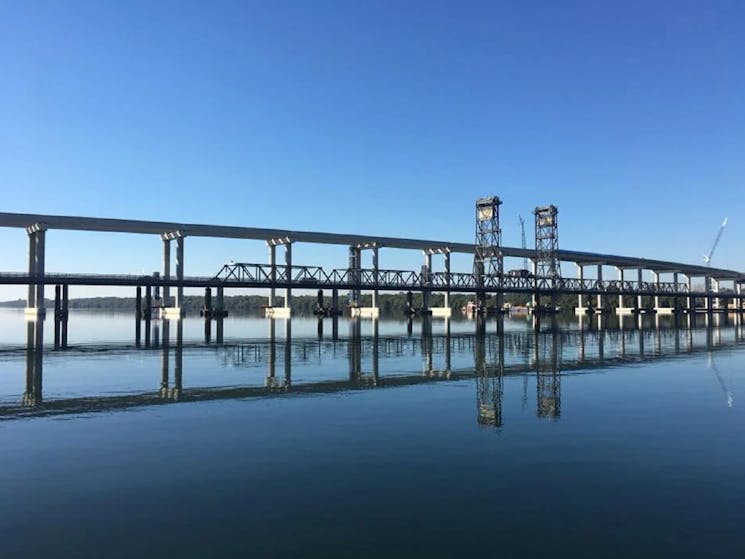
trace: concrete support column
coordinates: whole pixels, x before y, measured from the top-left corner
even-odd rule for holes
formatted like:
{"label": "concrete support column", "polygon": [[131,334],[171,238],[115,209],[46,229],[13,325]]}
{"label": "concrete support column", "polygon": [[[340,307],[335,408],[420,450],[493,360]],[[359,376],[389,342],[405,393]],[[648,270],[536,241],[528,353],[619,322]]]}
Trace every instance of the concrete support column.
{"label": "concrete support column", "polygon": [[218,344],[223,343],[223,335],[224,317],[226,313],[224,309],[224,291],[222,286],[217,286],[216,305],[216,309],[215,309],[218,313],[218,317],[216,321],[216,340]]}
{"label": "concrete support column", "polygon": [[[163,270],[162,272],[163,280],[167,281],[170,280],[170,273],[171,239],[164,236],[162,237],[163,243]],[[163,307],[170,307],[170,286],[164,284],[163,289]]]}
{"label": "concrete support column", "polygon": [[[619,282],[623,283],[624,279],[624,272],[623,268],[617,267],[618,275]],[[624,299],[623,294],[619,294],[618,297],[618,308],[620,309],[624,308]],[[623,288],[623,286],[620,287]]]}
{"label": "concrete support column", "polygon": [[706,275],[704,284],[705,298],[705,308],[707,313],[710,313],[712,310],[712,298],[711,294],[712,290],[712,278]]}
{"label": "concrete support column", "polygon": [[676,313],[677,311],[678,313],[679,301],[677,294],[679,290],[679,275],[678,271],[673,273],[673,278],[674,290],[676,294],[673,299],[673,305]]}
{"label": "concrete support column", "polygon": [[69,308],[69,287],[67,283],[62,286],[62,310],[61,308],[62,316],[61,343],[62,348],[65,349],[68,347],[68,330]]}
{"label": "concrete support column", "polygon": [[687,300],[687,306],[690,313],[695,313],[695,297],[691,296],[692,286],[692,279],[690,275],[687,275],[686,279],[688,295]]}
{"label": "concrete support column", "polygon": [[[581,284],[584,279],[583,273],[584,269],[583,265],[579,263],[576,263],[577,273],[577,277],[580,281]],[[583,299],[583,295],[580,293],[578,296],[578,307],[577,305],[578,310],[584,310],[585,306]]]}
{"label": "concrete support column", "polygon": [[[537,283],[537,274],[538,268],[536,259],[531,259],[531,271],[534,283]],[[539,296],[537,291],[533,291],[531,298],[531,303],[533,310],[537,309],[539,302]]]}
{"label": "concrete support column", "polygon": [[[428,252],[424,253],[425,260],[422,269],[422,281],[425,286],[429,286],[431,282],[430,276],[432,267],[432,254]],[[425,315],[430,308],[430,296],[431,292],[427,290],[422,290],[422,306],[421,313]]]}
{"label": "concrete support column", "polygon": [[183,305],[183,300],[184,296],[183,292],[184,268],[184,240],[183,236],[179,236],[176,240],[176,276],[178,283],[176,290],[175,308],[181,309]]}
{"label": "concrete support column", "polygon": [[[603,278],[603,267],[600,263],[597,266],[597,279],[600,284],[602,284]],[[597,309],[605,310],[603,303],[603,295],[598,293],[597,298]]]}
{"label": "concrete support column", "polygon": [[[643,281],[643,271],[640,267],[637,271],[637,289],[641,289],[641,285]],[[636,305],[637,309],[643,309],[643,296],[640,294],[638,294],[636,300]]]}
{"label": "concrete support column", "polygon": [[444,253],[444,266],[446,286],[446,290],[444,294],[444,302],[443,307],[450,308],[450,270],[450,252],[448,251]]}
{"label": "concrete support column", "polygon": [[27,228],[27,232],[29,239],[29,258],[28,265],[29,275],[36,279],[36,283],[29,285],[28,290],[27,306],[25,311],[27,318],[31,319],[44,316],[45,312],[44,290],[45,284],[44,280],[45,276],[45,235],[46,227],[42,224],[36,224]]}
{"label": "concrete support column", "polygon": [[276,280],[276,245],[272,244],[268,244],[269,259],[270,271],[270,276],[271,286],[269,292],[268,303],[268,307],[274,307],[276,300],[276,290],[275,286]]}
{"label": "concrete support column", "polygon": [[[292,278],[292,242],[288,242],[284,245],[285,251],[286,278],[289,283]],[[290,310],[291,306],[291,287],[287,286],[285,290],[285,294],[284,307]]]}
{"label": "concrete support column", "polygon": [[711,278],[712,286],[712,291],[715,295],[713,299],[713,309],[721,309],[721,301],[718,296],[720,289],[720,281],[715,278]]}
{"label": "concrete support column", "polygon": [[332,292],[332,300],[331,304],[332,312],[332,316],[336,316],[339,314],[338,297],[338,289],[333,287]]}
{"label": "concrete support column", "polygon": [[353,284],[349,292],[349,303],[351,307],[356,307],[360,306],[359,295],[358,297],[359,290],[357,286],[360,280],[359,276],[360,264],[360,250],[355,246],[349,246],[349,279],[351,284]]}
{"label": "concrete support column", "polygon": [[660,308],[660,299],[659,295],[660,283],[660,274],[656,271],[652,271],[655,286],[654,305],[655,310]]}
{"label": "concrete support column", "polygon": [[[378,256],[379,254],[377,245],[371,249],[372,251],[372,264],[374,275],[374,280],[377,285],[379,282],[379,277],[378,272],[379,268],[378,261]],[[378,305],[379,291],[377,288],[373,290],[372,297],[372,307],[377,309]]]}

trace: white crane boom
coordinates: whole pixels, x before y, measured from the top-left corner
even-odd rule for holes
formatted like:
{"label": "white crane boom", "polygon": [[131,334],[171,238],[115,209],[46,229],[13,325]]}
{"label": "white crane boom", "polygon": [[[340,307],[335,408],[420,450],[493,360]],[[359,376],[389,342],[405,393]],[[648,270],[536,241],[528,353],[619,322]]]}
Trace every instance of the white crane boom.
{"label": "white crane boom", "polygon": [[721,225],[717,235],[711,248],[708,254],[703,256],[705,263],[710,266],[711,264],[711,260],[725,228],[727,224],[728,219],[729,218],[725,217]]}

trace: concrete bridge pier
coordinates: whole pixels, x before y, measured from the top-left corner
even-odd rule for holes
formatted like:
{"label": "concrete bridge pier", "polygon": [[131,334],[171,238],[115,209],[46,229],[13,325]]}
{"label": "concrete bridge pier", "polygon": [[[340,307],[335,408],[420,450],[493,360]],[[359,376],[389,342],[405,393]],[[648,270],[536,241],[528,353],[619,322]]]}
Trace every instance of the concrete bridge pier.
{"label": "concrete bridge pier", "polygon": [[720,286],[720,280],[716,278],[711,278],[711,292],[714,294],[711,298],[711,302],[710,307],[713,313],[722,310],[722,304],[720,296],[719,298]]}
{"label": "concrete bridge pier", "polygon": [[143,315],[142,304],[142,289],[141,285],[136,287],[135,308],[135,344],[138,348],[141,344],[141,323]]}
{"label": "concrete bridge pier", "polygon": [[[444,303],[443,305],[446,310],[448,319],[452,314],[452,310],[450,302],[450,285],[451,279],[450,275],[451,271],[450,260],[450,251],[451,250],[447,249],[444,254],[444,265],[446,276],[446,290],[444,294]],[[448,338],[449,336],[449,320],[448,322]],[[450,369],[449,364],[448,366],[448,372]]]}
{"label": "concrete bridge pier", "polygon": [[213,311],[212,304],[212,298],[211,287],[205,288],[204,304],[202,314],[204,318],[204,337],[205,343],[209,344],[211,341],[211,327]]}
{"label": "concrete bridge pier", "polygon": [[[292,278],[292,242],[288,242],[284,244],[285,252],[285,263],[287,278],[288,283]],[[291,314],[292,290],[288,285],[285,289],[284,303],[282,315],[286,318],[290,318]]]}
{"label": "concrete bridge pier", "polygon": [[672,311],[671,312],[677,315],[682,311],[678,294],[679,290],[680,292],[679,273],[674,271],[673,276],[674,290],[675,294],[673,297]]}
{"label": "concrete bridge pier", "polygon": [[26,229],[29,241],[28,266],[28,270],[29,276],[37,279],[37,283],[28,285],[27,303],[24,313],[26,320],[35,321],[39,319],[43,320],[45,316],[44,286],[45,270],[45,238],[46,226],[40,223],[36,223]]}
{"label": "concrete bridge pier", "polygon": [[66,350],[67,346],[68,312],[68,285],[55,285],[54,330],[54,349],[57,350],[61,348]]}
{"label": "concrete bridge pier", "polygon": [[444,267],[446,283],[443,306],[439,307],[428,307],[432,317],[440,317],[449,318],[452,314],[452,310],[450,306],[450,249],[446,247],[445,248],[425,251],[425,256],[429,252],[429,257],[425,261],[429,275],[429,283],[432,284],[432,264],[431,255],[434,253],[443,255],[444,259]]}
{"label": "concrete bridge pier", "polygon": [[275,286],[276,280],[276,245],[268,243],[269,261],[271,286],[270,286],[267,304],[267,308],[272,308],[275,306],[276,296],[276,290]]}
{"label": "concrete bridge pier", "polygon": [[145,301],[143,313],[145,322],[145,347],[149,348],[151,345],[151,332],[152,310],[152,287],[148,285],[145,289]]}
{"label": "concrete bridge pier", "polygon": [[160,317],[167,320],[183,318],[183,312],[182,308],[183,302],[184,258],[184,235],[182,231],[174,231],[161,234],[163,245],[163,279],[168,281],[171,277],[171,242],[176,240],[176,277],[177,283],[175,300],[171,301],[170,292],[170,288],[167,284],[163,286],[163,306]]}
{"label": "concrete bridge pier", "polygon": [[[597,297],[597,301],[595,311],[600,314],[609,312],[610,308],[607,298],[604,294],[598,292]],[[598,263],[597,268],[596,276],[598,282],[602,283],[603,279],[603,265]]]}
{"label": "concrete bridge pier", "polygon": [[332,289],[331,312],[332,316],[337,317],[341,314],[339,307],[339,302],[338,291],[337,287]]}
{"label": "concrete bridge pier", "polygon": [[[423,287],[429,287],[431,284],[432,256],[430,251],[424,251],[425,262],[421,270]],[[419,313],[423,316],[428,316],[430,313],[430,302],[431,292],[427,289],[422,290],[422,306]]]}
{"label": "concrete bridge pier", "polygon": [[686,276],[686,283],[688,295],[685,297],[686,301],[686,311],[687,313],[695,315],[696,309],[696,301],[695,296],[689,295],[692,291],[692,278],[690,274]]}
{"label": "concrete bridge pier", "polygon": [[224,289],[221,285],[216,288],[217,293],[216,294],[215,308],[212,313],[215,315],[216,327],[216,343],[221,344],[223,343],[223,333],[224,319],[227,315],[224,305]]}
{"label": "concrete bridge pier", "polygon": [[[616,309],[616,314],[620,316],[629,315],[633,314],[637,307],[626,307],[623,293],[619,293],[618,298],[618,306]],[[623,285],[624,279],[624,269],[621,267],[616,267],[618,274],[618,280],[622,286]]]}
{"label": "concrete bridge pier", "polygon": [[[642,295],[638,294],[636,298],[635,304],[635,308],[638,313],[643,312],[645,309]],[[637,270],[637,285],[640,290],[643,280],[643,269],[639,268]]]}
{"label": "concrete bridge pier", "polygon": [[[578,303],[575,309],[575,315],[581,317],[590,312],[592,312],[591,306],[586,306],[584,300],[584,295],[580,293],[578,296]],[[581,283],[584,279],[584,267],[580,263],[576,263],[577,277]],[[580,327],[582,322],[580,317]]]}
{"label": "concrete bridge pier", "polygon": [[[369,249],[371,252],[372,260],[373,278],[377,284],[379,280],[379,246],[375,243],[370,244],[360,245],[350,247],[350,279],[354,279],[357,284],[360,284],[362,280],[362,249]],[[374,288],[371,298],[371,306],[368,307],[362,306],[362,292],[361,288],[356,288],[351,291],[354,304],[350,304],[350,316],[353,317],[377,319],[379,316],[379,291]]]}
{"label": "concrete bridge pier", "polygon": [[[660,281],[660,271],[652,271],[656,291],[653,300],[653,304],[654,312],[658,314],[671,315],[680,312],[678,296],[675,293],[672,297],[672,302],[671,306],[665,307],[661,307],[660,297],[659,293],[661,288]],[[678,289],[678,274],[676,271],[673,275],[674,292],[677,293]]]}
{"label": "concrete bridge pier", "polygon": [[263,311],[266,318],[289,318],[291,315],[291,305],[292,291],[288,284],[285,289],[284,302],[282,307],[277,306],[276,293],[277,276],[276,249],[277,246],[283,246],[285,251],[284,279],[282,283],[291,281],[292,275],[292,240],[288,238],[278,238],[267,240],[269,259],[269,267],[270,285],[268,299],[268,304]]}
{"label": "concrete bridge pier", "polygon": [[[603,303],[601,294],[597,294],[597,303],[596,307],[593,307],[592,302],[592,295],[585,295],[580,293],[578,296],[578,303],[575,309],[575,316],[582,316],[588,314],[600,313],[604,312]],[[577,277],[582,283],[584,280],[584,264],[575,262],[577,270]],[[598,265],[598,281],[602,281],[602,266]]]}

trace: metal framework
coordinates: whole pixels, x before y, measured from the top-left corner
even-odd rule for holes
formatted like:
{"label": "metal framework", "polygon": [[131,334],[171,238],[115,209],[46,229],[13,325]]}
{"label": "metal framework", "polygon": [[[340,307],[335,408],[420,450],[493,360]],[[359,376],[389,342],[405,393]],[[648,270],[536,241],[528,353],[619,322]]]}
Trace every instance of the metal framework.
{"label": "metal framework", "polygon": [[501,277],[503,269],[503,257],[501,249],[501,232],[499,218],[499,207],[502,203],[497,196],[479,198],[476,202],[476,216],[474,263],[474,275],[482,280],[489,277]]}
{"label": "metal framework", "polygon": [[[474,357],[477,393],[477,416],[479,424],[499,427],[503,425],[502,412],[502,401],[504,386],[504,336],[488,337],[481,335],[477,335],[474,340]],[[487,362],[487,344],[489,348],[489,362]]]}
{"label": "metal framework", "polygon": [[537,389],[537,416],[552,419],[559,418],[561,411],[561,376],[560,369],[561,365],[562,341],[560,334],[554,329],[551,334],[537,333],[534,340],[535,345],[536,371],[537,379],[536,383]]}
{"label": "metal framework", "polygon": [[540,278],[547,278],[553,280],[561,277],[559,258],[558,239],[558,226],[557,221],[558,209],[553,205],[536,207],[534,211],[535,219],[535,240],[536,262],[536,275]]}
{"label": "metal framework", "polygon": [[[471,273],[443,272],[423,274],[419,271],[370,269],[336,269],[328,271],[316,266],[276,265],[261,263],[226,263],[215,276],[186,276],[181,280],[152,275],[88,274],[48,273],[42,278],[24,273],[0,273],[0,285],[36,285],[41,283],[70,285],[149,286],[220,287],[288,287],[304,289],[346,288],[391,290],[477,292],[500,293],[557,293],[599,295],[659,295],[704,297],[712,294],[703,289],[691,287],[685,282],[644,282],[625,280],[608,280],[560,278],[554,280],[538,277],[489,276],[480,278]],[[723,300],[745,300],[745,292],[722,292],[716,295]]]}

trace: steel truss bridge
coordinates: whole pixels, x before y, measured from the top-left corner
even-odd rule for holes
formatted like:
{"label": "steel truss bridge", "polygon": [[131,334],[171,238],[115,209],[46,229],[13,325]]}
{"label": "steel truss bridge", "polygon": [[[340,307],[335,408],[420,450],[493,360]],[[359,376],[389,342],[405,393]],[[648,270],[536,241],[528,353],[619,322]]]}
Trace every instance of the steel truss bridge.
{"label": "steel truss bridge", "polygon": [[[623,295],[703,297],[714,293],[680,282],[656,282],[567,278],[516,277],[508,275],[479,277],[471,273],[447,272],[421,272],[402,270],[366,269],[334,269],[328,271],[316,266],[292,266],[251,263],[226,264],[215,276],[186,276],[182,279],[147,275],[47,273],[43,276],[20,273],[0,273],[0,285],[60,284],[86,286],[163,286],[201,288],[206,287],[302,289],[358,289],[388,291],[401,291],[515,293],[611,295]],[[745,294],[723,291],[715,294],[721,298],[745,298]]]}

